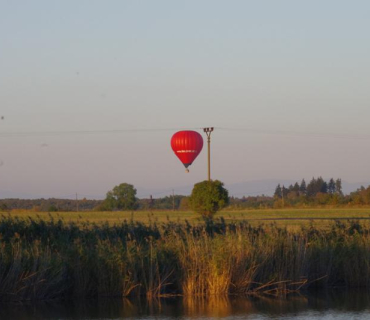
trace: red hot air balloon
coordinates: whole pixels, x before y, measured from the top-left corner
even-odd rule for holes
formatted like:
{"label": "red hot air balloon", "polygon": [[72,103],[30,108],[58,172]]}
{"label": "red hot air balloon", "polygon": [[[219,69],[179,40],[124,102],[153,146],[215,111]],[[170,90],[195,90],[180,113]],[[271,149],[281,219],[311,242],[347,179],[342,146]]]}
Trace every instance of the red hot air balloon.
{"label": "red hot air balloon", "polygon": [[200,153],[202,149],[203,145],[203,139],[201,135],[195,131],[179,131],[172,136],[171,141],[171,146],[173,150],[176,155],[184,165],[187,172],[190,171],[186,168],[191,165],[196,158]]}

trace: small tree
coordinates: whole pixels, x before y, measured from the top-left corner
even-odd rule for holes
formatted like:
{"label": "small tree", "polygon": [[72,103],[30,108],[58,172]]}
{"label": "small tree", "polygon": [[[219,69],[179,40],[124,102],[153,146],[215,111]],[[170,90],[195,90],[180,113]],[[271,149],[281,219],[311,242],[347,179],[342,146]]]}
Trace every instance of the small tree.
{"label": "small tree", "polygon": [[106,198],[102,206],[106,210],[136,210],[137,206],[136,190],[132,184],[123,183],[115,187],[107,193]]}
{"label": "small tree", "polygon": [[228,205],[229,203],[228,191],[223,187],[223,183],[217,180],[213,181],[205,181],[195,184],[190,197],[189,198],[189,204],[192,210],[200,214],[204,217],[211,218],[215,213]]}
{"label": "small tree", "polygon": [[299,189],[300,193],[303,195],[305,195],[307,191],[306,183],[304,179],[302,179]]}
{"label": "small tree", "polygon": [[189,208],[189,197],[183,197],[180,202],[179,209],[182,210],[188,210]]}
{"label": "small tree", "polygon": [[274,195],[275,198],[280,198],[282,197],[281,188],[280,184],[278,184],[275,190]]}
{"label": "small tree", "polygon": [[58,211],[58,207],[54,204],[51,204],[48,209],[49,212],[57,212]]}
{"label": "small tree", "polygon": [[342,188],[342,183],[341,179],[337,179],[335,182],[335,190],[337,194],[342,196],[343,195]]}
{"label": "small tree", "polygon": [[328,191],[330,194],[334,194],[336,189],[336,187],[335,182],[333,178],[331,178],[328,184]]}

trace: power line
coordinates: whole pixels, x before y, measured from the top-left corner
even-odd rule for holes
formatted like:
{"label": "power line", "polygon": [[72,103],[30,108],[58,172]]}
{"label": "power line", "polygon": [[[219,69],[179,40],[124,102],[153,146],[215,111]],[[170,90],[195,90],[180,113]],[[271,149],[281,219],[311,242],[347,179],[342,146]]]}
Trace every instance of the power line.
{"label": "power line", "polygon": [[[152,128],[130,129],[93,130],[89,130],[43,131],[7,132],[0,132],[0,138],[15,137],[39,137],[52,136],[75,135],[85,135],[108,134],[136,133],[155,132],[177,131],[184,130],[204,130],[200,126],[195,128]],[[235,128],[223,127],[214,127],[215,129],[224,131],[253,133],[258,134],[281,135],[299,137],[329,138],[340,139],[365,140],[370,139],[370,135],[364,134],[347,134],[331,132],[326,133],[312,132],[287,131],[281,130],[275,130],[255,129],[244,127]]]}
{"label": "power line", "polygon": [[238,128],[218,127],[218,130],[226,131],[245,132],[255,133],[260,134],[283,135],[289,136],[306,137],[326,138],[347,139],[354,139],[363,140],[370,139],[370,135],[364,134],[347,134],[330,132],[326,133],[310,132],[288,131],[280,130],[264,130],[260,129],[242,128]]}
{"label": "power line", "polygon": [[[78,135],[101,134],[117,134],[121,133],[150,132],[154,132],[184,130],[189,130],[189,128],[184,129],[178,128],[150,128],[146,129],[123,129],[101,130],[83,130],[61,131],[40,131],[18,132],[0,132],[0,137],[12,137],[35,136],[50,136],[71,135]],[[200,130],[203,128],[190,128],[190,130]]]}

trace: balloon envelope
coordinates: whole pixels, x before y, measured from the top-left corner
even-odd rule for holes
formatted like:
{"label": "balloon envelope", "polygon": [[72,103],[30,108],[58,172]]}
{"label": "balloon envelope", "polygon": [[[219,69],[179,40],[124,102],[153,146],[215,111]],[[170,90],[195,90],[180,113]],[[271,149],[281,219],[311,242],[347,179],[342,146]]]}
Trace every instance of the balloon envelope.
{"label": "balloon envelope", "polygon": [[203,145],[203,138],[198,132],[194,131],[179,131],[172,136],[171,141],[171,146],[173,150],[176,155],[184,165],[186,168],[193,163],[193,162],[200,153],[202,149]]}

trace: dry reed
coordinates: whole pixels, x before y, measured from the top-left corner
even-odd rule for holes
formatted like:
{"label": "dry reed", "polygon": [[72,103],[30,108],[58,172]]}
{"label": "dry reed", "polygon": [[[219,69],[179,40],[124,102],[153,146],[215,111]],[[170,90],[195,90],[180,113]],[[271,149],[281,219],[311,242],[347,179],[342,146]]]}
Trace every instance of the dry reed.
{"label": "dry reed", "polygon": [[112,226],[105,224],[99,226],[87,223],[82,226],[57,220],[45,221],[31,219],[27,221],[15,219],[8,216],[0,218],[0,300],[41,300],[58,298],[145,295],[149,298],[171,295],[200,296],[239,294],[282,294],[314,286],[328,287],[335,286],[357,287],[361,286],[370,287],[370,226],[353,220],[343,223],[335,222],[329,231],[320,231],[312,226],[295,232],[272,225],[253,227],[245,221],[227,224],[223,220],[207,221],[201,225],[179,224],[171,222],[159,225],[152,223],[148,225],[131,221]]}

